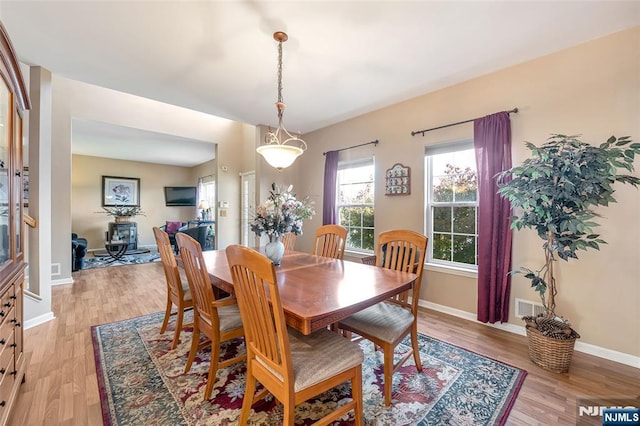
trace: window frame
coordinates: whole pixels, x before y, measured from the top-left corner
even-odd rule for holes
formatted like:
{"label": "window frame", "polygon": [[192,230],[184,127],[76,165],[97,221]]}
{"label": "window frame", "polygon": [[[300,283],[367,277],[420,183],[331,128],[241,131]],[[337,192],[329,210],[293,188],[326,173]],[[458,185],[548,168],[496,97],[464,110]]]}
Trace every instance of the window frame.
{"label": "window frame", "polygon": [[[355,228],[363,230],[370,229],[373,233],[375,242],[375,155],[365,156],[357,159],[343,160],[339,160],[336,181],[336,212],[338,225],[345,227],[349,231]],[[356,182],[360,184],[372,183],[373,202],[369,203],[359,203],[341,204],[340,199],[340,194],[341,182],[340,175],[341,171],[366,166],[370,166],[372,170],[370,181],[366,181]],[[361,221],[360,227],[346,226],[341,222],[341,208],[365,208],[369,207],[373,209],[374,213],[374,223],[370,226],[363,226]],[[352,247],[348,245],[349,241],[349,236],[347,238],[345,251],[353,253],[371,254],[375,252],[375,246],[372,250],[356,247]]]}
{"label": "window frame", "polygon": [[[477,261],[479,240],[478,239],[478,217],[479,195],[477,187],[476,190],[476,201],[472,202],[468,201],[456,202],[436,202],[432,201],[433,195],[433,167],[432,163],[434,155],[470,150],[474,150],[473,139],[467,139],[458,141],[451,142],[425,147],[425,156],[424,160],[425,174],[425,192],[424,223],[425,233],[431,242],[428,246],[427,254],[425,262],[431,269],[476,274],[477,272]],[[434,247],[433,212],[433,207],[475,207],[475,234],[470,234],[454,233],[453,225],[450,234],[452,237],[456,235],[475,235],[475,256],[476,264],[463,263],[450,260],[434,259],[433,254]],[[476,166],[476,178],[477,176],[477,164]]]}

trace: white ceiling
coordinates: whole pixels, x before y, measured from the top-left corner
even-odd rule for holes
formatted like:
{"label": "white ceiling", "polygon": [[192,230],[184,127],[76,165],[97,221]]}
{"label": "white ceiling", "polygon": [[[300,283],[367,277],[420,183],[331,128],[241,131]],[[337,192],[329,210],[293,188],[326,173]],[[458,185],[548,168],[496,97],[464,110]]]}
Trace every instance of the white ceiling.
{"label": "white ceiling", "polygon": [[[288,106],[283,120],[288,130],[305,133],[334,123],[630,27],[640,25],[640,1],[616,1],[302,1],[175,1],[23,1],[1,0],[0,17],[12,39],[20,60],[29,65],[40,65],[61,76],[251,124],[276,124],[276,45],[272,33],[281,29],[290,35],[284,46],[283,97]],[[105,130],[104,124],[84,122],[85,139],[95,139],[92,147],[79,147],[74,130],[74,148],[96,153]],[[105,129],[123,140],[128,129]],[[126,153],[134,145],[126,142],[115,150]]]}

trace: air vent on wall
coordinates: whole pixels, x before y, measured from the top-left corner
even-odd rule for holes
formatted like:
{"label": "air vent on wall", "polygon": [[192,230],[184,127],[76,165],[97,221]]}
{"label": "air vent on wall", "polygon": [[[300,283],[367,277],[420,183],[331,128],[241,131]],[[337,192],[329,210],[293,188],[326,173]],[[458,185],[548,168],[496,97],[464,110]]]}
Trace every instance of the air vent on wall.
{"label": "air vent on wall", "polygon": [[515,312],[516,317],[531,316],[536,316],[544,313],[544,308],[542,304],[522,299],[517,298],[515,299],[516,305],[516,314]]}

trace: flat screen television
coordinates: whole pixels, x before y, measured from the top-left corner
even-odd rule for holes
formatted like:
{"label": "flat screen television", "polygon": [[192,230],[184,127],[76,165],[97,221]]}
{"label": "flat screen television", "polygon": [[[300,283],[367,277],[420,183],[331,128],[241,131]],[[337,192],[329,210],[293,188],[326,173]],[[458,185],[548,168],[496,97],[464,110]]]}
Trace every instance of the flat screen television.
{"label": "flat screen television", "polygon": [[166,206],[196,206],[197,202],[197,188],[193,187],[179,186],[181,187],[173,186],[164,186],[165,200]]}

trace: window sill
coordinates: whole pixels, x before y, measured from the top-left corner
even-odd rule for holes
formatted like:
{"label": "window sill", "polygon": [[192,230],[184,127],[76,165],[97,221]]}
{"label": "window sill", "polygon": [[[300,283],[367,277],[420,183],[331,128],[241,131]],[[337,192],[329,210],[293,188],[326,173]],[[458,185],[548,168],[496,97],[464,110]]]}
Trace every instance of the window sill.
{"label": "window sill", "polygon": [[477,278],[477,271],[456,267],[439,264],[429,263],[425,263],[424,270],[443,273],[460,276],[471,278]]}
{"label": "window sill", "polygon": [[360,261],[364,257],[370,256],[374,254],[374,252],[373,251],[369,252],[365,251],[353,251],[345,250],[344,256],[345,260]]}

